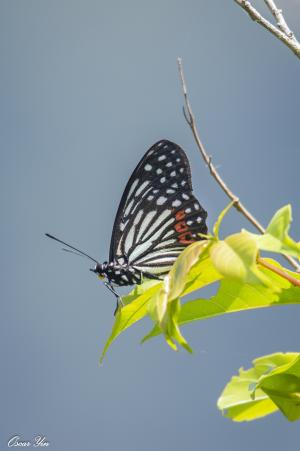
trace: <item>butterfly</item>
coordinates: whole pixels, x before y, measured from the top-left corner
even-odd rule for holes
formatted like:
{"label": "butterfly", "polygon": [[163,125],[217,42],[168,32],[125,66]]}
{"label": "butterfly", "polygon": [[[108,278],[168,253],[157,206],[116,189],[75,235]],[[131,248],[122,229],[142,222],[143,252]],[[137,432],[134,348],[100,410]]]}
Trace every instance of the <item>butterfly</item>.
{"label": "butterfly", "polygon": [[47,236],[65,245],[69,248],[87,257],[95,262],[95,267],[90,270],[106,281],[105,285],[121,300],[113,287],[140,284],[146,279],[160,279],[168,273],[180,253],[191,243],[203,239],[200,234],[207,234],[206,218],[207,213],[193,194],[192,189],[190,165],[187,156],[181,147],[170,141],[163,139],[154,144],[145,154],[133,172],[126,186],[119,205],[113,227],[108,262],[101,263],[80,250],[49,234]]}

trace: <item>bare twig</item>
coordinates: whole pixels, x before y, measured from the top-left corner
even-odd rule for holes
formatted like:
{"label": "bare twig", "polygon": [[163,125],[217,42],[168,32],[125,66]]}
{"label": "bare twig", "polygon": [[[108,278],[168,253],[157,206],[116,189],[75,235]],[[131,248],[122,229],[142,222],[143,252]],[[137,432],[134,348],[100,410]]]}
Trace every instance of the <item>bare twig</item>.
{"label": "bare twig", "polygon": [[300,58],[300,44],[291,31],[287,25],[281,10],[277,8],[273,0],[264,0],[267,6],[277,21],[278,28],[272,24],[259,13],[252,5],[250,1],[244,0],[234,0],[240,7],[246,11],[251,18],[253,20],[265,28],[280,40],[291,49],[298,58]]}
{"label": "bare twig", "polygon": [[[225,193],[234,203],[234,207],[247,218],[248,221],[252,223],[257,230],[261,233],[265,232],[264,228],[257,220],[246,208],[236,195],[234,194],[219,174],[215,166],[212,162],[212,159],[207,152],[200,138],[199,132],[198,132],[194,114],[192,110],[188,95],[187,88],[184,75],[182,62],[181,58],[178,58],[178,68],[181,81],[185,104],[184,113],[185,118],[192,132],[198,148],[201,154],[203,159],[207,165],[211,174],[215,179]],[[300,266],[292,257],[285,255],[284,256],[295,269],[300,272]]]}

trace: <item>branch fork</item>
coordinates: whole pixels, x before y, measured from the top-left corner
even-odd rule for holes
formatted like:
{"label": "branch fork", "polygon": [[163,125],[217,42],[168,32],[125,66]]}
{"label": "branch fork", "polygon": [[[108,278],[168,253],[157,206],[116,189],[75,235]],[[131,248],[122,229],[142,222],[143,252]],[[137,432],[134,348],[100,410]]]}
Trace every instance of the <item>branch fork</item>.
{"label": "branch fork", "polygon": [[273,0],[264,0],[264,2],[276,21],[276,26],[262,16],[254,6],[247,0],[233,0],[245,11],[246,11],[251,19],[266,29],[270,32],[287,46],[300,59],[300,44],[294,34],[290,29],[283,15],[283,11],[277,7]]}

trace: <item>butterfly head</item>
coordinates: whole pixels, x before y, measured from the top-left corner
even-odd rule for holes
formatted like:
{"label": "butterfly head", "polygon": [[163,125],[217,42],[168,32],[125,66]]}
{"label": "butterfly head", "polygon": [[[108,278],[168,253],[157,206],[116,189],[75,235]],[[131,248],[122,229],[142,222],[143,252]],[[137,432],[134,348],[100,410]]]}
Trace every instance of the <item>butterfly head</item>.
{"label": "butterfly head", "polygon": [[105,279],[106,275],[106,270],[105,272],[106,267],[106,263],[102,264],[97,262],[94,268],[90,268],[90,271],[94,272],[101,280]]}

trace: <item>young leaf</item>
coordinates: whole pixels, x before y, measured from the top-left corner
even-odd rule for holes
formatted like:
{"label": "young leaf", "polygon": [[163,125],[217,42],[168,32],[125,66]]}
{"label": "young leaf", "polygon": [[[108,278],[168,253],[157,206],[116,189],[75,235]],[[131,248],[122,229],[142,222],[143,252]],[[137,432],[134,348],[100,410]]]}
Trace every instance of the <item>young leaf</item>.
{"label": "young leaf", "polygon": [[232,201],[229,205],[225,207],[218,217],[218,218],[213,227],[213,233],[216,239],[219,239],[219,230],[225,216],[233,206],[235,202]]}
{"label": "young leaf", "polygon": [[180,331],[178,324],[178,318],[179,312],[181,307],[179,298],[168,304],[168,317],[166,331],[165,335],[167,343],[171,346],[172,349],[177,350],[175,342],[176,342],[189,352],[192,353],[192,350],[183,336]]}
{"label": "young leaf", "polygon": [[219,273],[228,278],[243,281],[249,281],[254,279],[254,269],[256,265],[256,261],[258,250],[255,242],[247,232],[241,232],[228,237],[223,241],[218,241],[212,244],[210,248],[210,254],[212,262]]}
{"label": "young leaf", "polygon": [[251,234],[249,233],[256,242],[259,249],[262,250],[285,254],[296,257],[300,260],[300,244],[295,242],[288,234],[290,227],[292,219],[292,211],[290,205],[286,205],[277,211],[271,220],[267,228],[265,233],[262,235]]}
{"label": "young leaf", "polygon": [[279,409],[291,422],[300,418],[300,353],[289,353],[285,354],[279,353],[258,358],[253,361],[253,368],[246,370],[240,369],[238,376],[234,376],[225,388],[220,397],[217,404],[219,409],[222,410],[225,416],[230,418],[234,421],[248,421],[260,418],[276,411]]}
{"label": "young leaf", "polygon": [[204,240],[202,241],[193,243],[184,250],[177,259],[170,271],[169,276],[169,285],[168,302],[181,296],[190,280],[189,274],[194,265],[199,262],[206,258],[210,243],[209,241]]}
{"label": "young leaf", "polygon": [[204,254],[210,243],[204,240],[203,241],[194,243],[183,251],[174,264],[170,272],[165,278],[161,287],[160,291],[158,291],[149,304],[149,314],[163,333],[167,342],[173,349],[177,350],[175,342],[176,341],[191,353],[191,349],[181,333],[177,323],[178,315],[180,308],[180,302],[179,297],[183,292],[187,283],[187,277],[191,269],[199,259],[200,255]]}
{"label": "young leaf", "polygon": [[206,286],[210,285],[224,277],[218,272],[213,264],[208,252],[209,247],[207,247],[207,252],[203,252],[199,257],[198,261],[192,266],[186,276],[184,289],[181,295],[182,297],[194,291]]}

